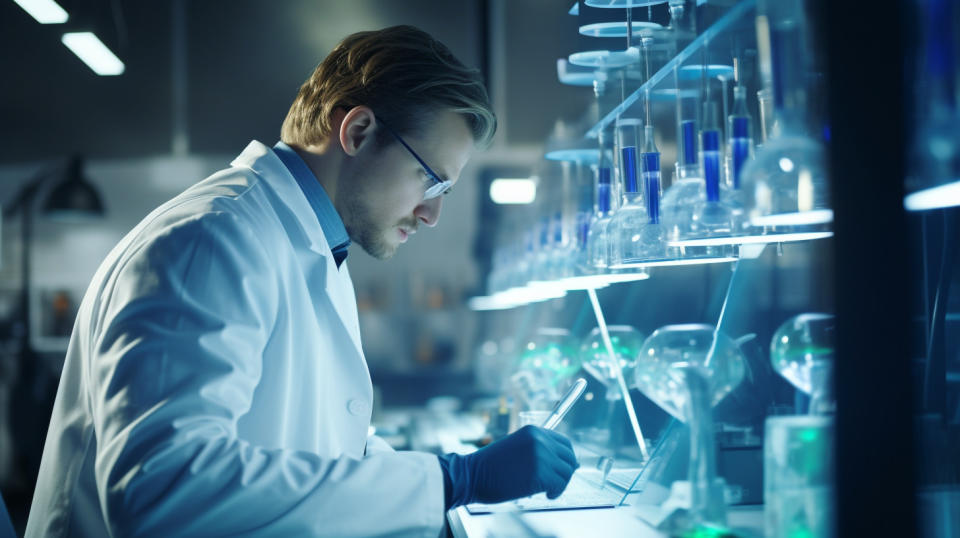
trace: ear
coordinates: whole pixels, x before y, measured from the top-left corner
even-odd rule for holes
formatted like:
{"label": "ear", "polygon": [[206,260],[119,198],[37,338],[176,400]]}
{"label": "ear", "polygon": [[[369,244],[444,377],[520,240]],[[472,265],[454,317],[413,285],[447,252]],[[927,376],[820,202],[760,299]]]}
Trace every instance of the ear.
{"label": "ear", "polygon": [[373,137],[376,125],[375,117],[373,112],[369,107],[360,105],[352,108],[345,114],[340,124],[339,135],[339,140],[342,148],[347,155],[354,156],[360,149],[365,144],[373,141]]}

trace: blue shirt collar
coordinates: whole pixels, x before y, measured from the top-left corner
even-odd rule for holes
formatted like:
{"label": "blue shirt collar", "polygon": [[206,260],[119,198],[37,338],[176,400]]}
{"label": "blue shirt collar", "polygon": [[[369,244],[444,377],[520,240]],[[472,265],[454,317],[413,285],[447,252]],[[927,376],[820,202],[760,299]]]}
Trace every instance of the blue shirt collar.
{"label": "blue shirt collar", "polygon": [[273,150],[296,180],[298,184],[316,215],[333,254],[338,267],[346,257],[347,248],[350,244],[350,240],[342,220],[333,205],[329,197],[313,173],[299,155],[289,146],[280,140],[274,146]]}

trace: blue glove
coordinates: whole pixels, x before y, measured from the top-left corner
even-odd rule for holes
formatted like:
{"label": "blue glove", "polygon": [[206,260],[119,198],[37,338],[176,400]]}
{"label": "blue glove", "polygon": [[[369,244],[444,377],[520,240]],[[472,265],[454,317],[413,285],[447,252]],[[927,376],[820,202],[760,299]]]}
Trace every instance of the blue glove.
{"label": "blue glove", "polygon": [[550,499],[558,497],[564,490],[578,464],[570,442],[566,437],[553,431],[533,426],[526,426],[512,434],[476,452],[464,456],[451,453],[438,456],[444,476],[446,509],[475,502],[496,503],[545,492]]}

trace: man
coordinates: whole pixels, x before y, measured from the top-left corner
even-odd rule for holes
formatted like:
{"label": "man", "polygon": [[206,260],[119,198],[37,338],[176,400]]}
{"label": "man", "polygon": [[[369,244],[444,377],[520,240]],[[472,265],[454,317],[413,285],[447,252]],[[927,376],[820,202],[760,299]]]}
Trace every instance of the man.
{"label": "man", "polygon": [[253,141],[229,168],[204,180],[151,213],[107,256],[86,293],[71,337],[27,529],[27,536],[303,536],[437,535],[443,528],[445,509],[473,501],[495,502],[541,492],[559,496],[577,465],[568,440],[552,431],[529,427],[468,456],[395,452],[380,439],[367,436],[372,400],[371,383],[361,349],[354,293],[344,259],[352,241],[377,258],[387,258],[422,225],[436,226],[444,194],[451,189],[476,145],[488,142],[496,127],[480,78],[427,34],[408,26],[350,35],[321,63],[300,91],[283,125],[282,142],[271,148]]}

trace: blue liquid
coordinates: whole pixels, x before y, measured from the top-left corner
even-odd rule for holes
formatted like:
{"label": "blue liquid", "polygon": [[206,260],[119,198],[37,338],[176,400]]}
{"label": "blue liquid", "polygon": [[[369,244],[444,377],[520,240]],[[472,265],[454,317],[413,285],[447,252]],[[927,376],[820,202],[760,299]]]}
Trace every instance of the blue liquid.
{"label": "blue liquid", "polygon": [[610,212],[611,203],[610,196],[611,191],[610,186],[610,168],[606,167],[600,169],[599,174],[598,191],[597,189],[598,199],[598,211],[602,214],[606,214]]}
{"label": "blue liquid", "polygon": [[641,158],[643,165],[643,175],[646,183],[647,197],[647,207],[650,223],[655,224],[660,223],[660,216],[659,212],[660,206],[660,152],[653,152],[651,153],[642,153]]}
{"label": "blue liquid", "polygon": [[637,177],[636,148],[631,146],[622,148],[622,158],[624,171],[625,189],[626,193],[639,193]]}
{"label": "blue liquid", "polygon": [[733,189],[740,189],[740,174],[749,157],[750,145],[750,140],[747,138],[733,138],[731,142],[733,182]]}
{"label": "blue liquid", "polygon": [[696,130],[695,120],[686,120],[681,122],[682,147],[683,155],[683,164],[697,164]]}
{"label": "blue liquid", "polygon": [[714,130],[706,130],[702,132],[702,142],[704,162],[704,170],[707,200],[711,202],[715,202],[719,201],[719,177],[720,163],[719,140],[719,132]]}
{"label": "blue liquid", "polygon": [[576,227],[578,246],[581,248],[586,247],[591,219],[589,212],[581,212],[577,214],[577,229]]}
{"label": "blue liquid", "polygon": [[749,138],[749,117],[737,116],[732,118],[732,132],[730,136],[732,138]]}

